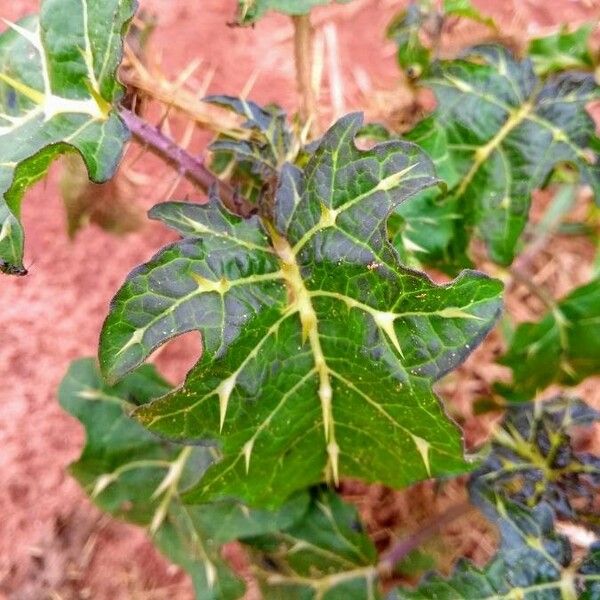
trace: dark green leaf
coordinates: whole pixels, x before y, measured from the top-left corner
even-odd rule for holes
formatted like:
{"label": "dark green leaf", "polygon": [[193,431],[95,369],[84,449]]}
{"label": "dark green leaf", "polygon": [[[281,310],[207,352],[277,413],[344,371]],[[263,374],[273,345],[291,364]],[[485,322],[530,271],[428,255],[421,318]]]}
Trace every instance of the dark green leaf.
{"label": "dark green leaf", "polygon": [[370,539],[362,531],[356,510],[344,502],[333,492],[324,491],[314,497],[309,509],[302,520],[287,529],[247,541],[250,546],[265,600],[375,600],[380,597],[377,587],[377,553]]}
{"label": "dark green leaf", "polygon": [[335,2],[342,3],[350,2],[352,0],[238,0],[238,8],[237,19],[240,24],[245,25],[253,23],[262,17],[268,11],[275,11],[291,15],[297,15],[308,14],[313,7],[331,4]]}
{"label": "dark green leaf", "polygon": [[534,74],[530,61],[516,61],[505,48],[494,46],[473,48],[462,60],[437,62],[429,83],[437,95],[438,107],[434,114],[409,135],[409,139],[423,139],[448,187],[446,192],[433,197],[429,192],[414,203],[401,206],[397,211],[406,218],[408,230],[419,231],[424,218],[441,222],[441,228],[427,240],[433,228],[411,240],[423,250],[417,253],[421,260],[441,267],[450,272],[471,264],[467,254],[469,243],[474,232],[485,240],[491,259],[502,264],[508,264],[513,260],[516,244],[526,224],[533,190],[543,186],[555,167],[568,162],[579,170],[582,181],[589,183],[600,202],[600,161],[594,148],[598,143],[593,122],[586,110],[587,103],[600,94],[592,74],[575,73],[563,74],[542,84]]}
{"label": "dark green leaf", "polygon": [[285,115],[278,106],[263,108],[248,100],[227,96],[209,96],[204,101],[229,109],[246,119],[242,126],[249,131],[249,139],[238,139],[222,134],[211,144],[210,149],[213,153],[212,170],[218,174],[229,178],[232,184],[239,188],[241,194],[246,198],[259,202],[264,193],[276,178],[278,170],[293,154],[291,133],[287,125]]}
{"label": "dark green leaf", "polygon": [[567,27],[563,27],[560,31],[545,37],[533,39],[529,46],[529,55],[533,61],[536,72],[541,76],[570,69],[579,69],[588,70],[593,67],[593,61],[589,47],[589,38],[594,28],[593,24],[585,24],[573,31],[569,32]]}
{"label": "dark green leaf", "polygon": [[159,345],[184,331],[199,330],[203,332],[204,356],[188,375],[184,387],[137,411],[137,417],[153,431],[172,438],[218,441],[224,457],[186,497],[193,502],[222,497],[242,498],[251,505],[277,506],[294,491],[325,480],[336,481],[344,475],[401,487],[417,480],[467,470],[457,429],[446,419],[431,388],[432,382],[461,362],[493,325],[500,308],[501,283],[468,271],[450,285],[436,286],[424,275],[404,269],[386,239],[385,219],[394,206],[437,182],[429,159],[412,143],[394,141],[360,152],[352,142],[362,119],[353,114],[340,120],[325,136],[303,172],[290,165],[284,167],[276,197],[273,222],[262,216],[243,221],[227,213],[214,198],[208,206],[172,203],[157,206],[152,213],[189,237],[164,249],[147,264],[135,270],[115,298],[101,336],[101,364],[105,374],[114,380],[139,364]]}
{"label": "dark green leaf", "polygon": [[460,561],[449,579],[436,574],[428,575],[415,590],[395,590],[387,600],[463,600],[467,599],[488,600],[560,600],[580,598],[594,598],[600,581],[600,564],[597,550],[592,549],[581,563],[574,562],[569,541],[554,531],[553,514],[547,505],[542,504],[532,511],[504,500],[499,496],[489,494],[479,496],[479,504],[490,519],[498,524],[503,542],[497,554],[483,569],[464,559]]}
{"label": "dark green leaf", "polygon": [[85,359],[74,363],[62,382],[59,394],[62,407],[82,422],[86,431],[86,443],[81,456],[71,467],[71,472],[99,506],[111,514],[148,528],[158,547],[168,558],[188,571],[192,577],[198,600],[218,600],[240,598],[244,588],[220,557],[220,544],[236,539],[263,534],[287,527],[300,518],[307,508],[307,494],[297,495],[277,513],[250,510],[236,502],[224,502],[198,507],[187,507],[180,502],[180,491],[198,479],[217,455],[214,448],[179,446],[160,440],[126,415],[131,409],[167,392],[170,388],[150,366],[142,366],[113,388],[103,383],[93,360]]}
{"label": "dark green leaf", "polygon": [[81,154],[91,179],[96,182],[106,181],[114,173],[129,133],[112,108],[122,95],[115,73],[121,59],[123,34],[135,8],[134,0],[43,0],[39,20],[31,17],[10,26],[0,37],[0,271],[19,273],[22,269],[24,235],[19,219],[22,197],[27,188],[44,176],[51,162],[56,156],[69,150],[76,150]]}
{"label": "dark green leaf", "polygon": [[600,373],[600,279],[596,278],[588,284],[578,288],[557,304],[554,310],[550,312],[538,323],[524,323],[518,327],[506,355],[501,359],[501,363],[513,368],[513,386],[509,393],[516,399],[529,399],[552,383],[573,385],[592,375]]}
{"label": "dark green leaf", "polygon": [[600,420],[600,413],[577,399],[559,397],[540,403],[509,407],[503,422],[495,431],[489,454],[484,464],[471,476],[481,484],[489,487],[499,494],[532,508],[543,501],[552,507],[560,518],[585,521],[586,525],[593,524],[595,511],[594,499],[600,484],[600,460],[593,455],[576,451],[571,442],[570,431],[573,426],[590,425]]}

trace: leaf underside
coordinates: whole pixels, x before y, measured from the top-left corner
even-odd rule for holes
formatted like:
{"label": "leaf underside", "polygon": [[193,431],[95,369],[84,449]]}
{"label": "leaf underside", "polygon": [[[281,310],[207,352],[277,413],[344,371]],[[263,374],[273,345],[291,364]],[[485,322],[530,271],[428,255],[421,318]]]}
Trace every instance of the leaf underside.
{"label": "leaf underside", "polygon": [[43,177],[52,161],[61,153],[74,150],[81,154],[91,179],[96,182],[105,181],[114,173],[129,133],[112,108],[121,96],[121,88],[116,79],[116,71],[121,59],[123,33],[136,7],[136,0],[43,0],[39,18],[29,17],[9,26],[0,36],[0,271],[22,274],[24,235],[19,219],[22,199],[26,189]]}
{"label": "leaf underside", "polygon": [[113,301],[101,335],[100,360],[104,374],[113,381],[143,362],[158,345],[190,329],[202,331],[204,352],[182,388],[136,411],[137,418],[152,431],[169,438],[217,443],[223,457],[187,495],[187,501],[202,502],[221,497],[241,498],[252,506],[278,506],[293,492],[323,481],[337,482],[341,476],[404,486],[420,479],[466,471],[459,432],[446,418],[430,384],[462,361],[493,325],[500,309],[501,283],[469,271],[447,286],[434,285],[425,275],[404,269],[386,238],[385,221],[392,208],[437,182],[430,162],[416,146],[397,140],[360,152],[352,142],[362,120],[358,114],[340,120],[325,136],[303,171],[287,164],[282,171],[272,218],[241,220],[226,212],[215,197],[205,206],[171,202],[156,206],[150,214],[178,230],[185,238],[163,249],[150,262],[133,271]]}
{"label": "leaf underside", "polygon": [[600,200],[600,159],[592,149],[598,144],[593,121],[586,110],[587,103],[598,96],[599,89],[591,73],[567,72],[543,82],[538,79],[529,60],[516,61],[506,49],[499,46],[482,46],[471,49],[461,60],[443,61],[433,66],[428,84],[435,92],[438,102],[436,111],[406,136],[421,145],[432,157],[447,187],[445,192],[427,191],[413,202],[401,206],[396,210],[406,221],[404,230],[394,241],[399,245],[409,243],[421,261],[437,266],[451,273],[471,264],[468,252],[473,234],[484,240],[491,259],[501,264],[510,264],[514,258],[517,243],[527,221],[532,191],[545,185],[555,168],[568,163],[577,169],[583,182],[591,185],[596,198]]}
{"label": "leaf underside", "polygon": [[557,304],[556,308],[536,323],[522,323],[517,329],[507,352],[501,359],[501,363],[512,368],[513,374],[513,385],[506,390],[508,398],[518,400],[529,399],[552,383],[575,385],[590,376],[600,373],[600,279],[596,278],[589,283],[576,289]]}

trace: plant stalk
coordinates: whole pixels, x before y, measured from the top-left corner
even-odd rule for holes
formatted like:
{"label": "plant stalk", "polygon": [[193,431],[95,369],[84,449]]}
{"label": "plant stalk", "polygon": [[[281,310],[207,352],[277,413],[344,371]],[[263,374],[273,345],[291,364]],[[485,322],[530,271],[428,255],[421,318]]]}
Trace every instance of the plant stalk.
{"label": "plant stalk", "polygon": [[382,557],[377,566],[377,572],[382,575],[386,575],[391,573],[395,566],[442,528],[460,517],[465,515],[474,509],[473,505],[469,502],[464,502],[453,506],[417,531],[407,537],[399,539]]}
{"label": "plant stalk", "polygon": [[309,15],[303,15],[293,16],[292,19],[294,26],[294,52],[298,92],[301,100],[300,115],[303,121],[311,124],[311,129],[314,129],[318,118],[318,113],[317,102],[312,82],[313,56],[313,30]]}
{"label": "plant stalk", "polygon": [[207,194],[215,186],[220,199],[226,208],[236,215],[247,218],[256,212],[256,208],[246,199],[242,197],[230,186],[216,177],[205,165],[201,158],[193,156],[154,126],[148,123],[128,109],[121,108],[119,112],[120,116],[134,137],[153,153],[175,168],[187,179]]}

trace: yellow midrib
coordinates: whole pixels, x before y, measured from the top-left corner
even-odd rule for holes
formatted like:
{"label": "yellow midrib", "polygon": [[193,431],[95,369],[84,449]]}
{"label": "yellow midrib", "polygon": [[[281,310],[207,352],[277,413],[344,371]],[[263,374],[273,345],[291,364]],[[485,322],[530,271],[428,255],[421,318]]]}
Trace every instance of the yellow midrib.
{"label": "yellow midrib", "polygon": [[310,293],[304,283],[294,251],[288,241],[276,231],[270,223],[266,223],[275,251],[281,262],[283,278],[288,288],[290,306],[298,312],[301,322],[303,343],[308,339],[314,359],[315,369],[319,379],[318,394],[322,410],[324,434],[327,445],[328,464],[326,468],[326,476],[332,478],[335,485],[339,485],[339,449],[335,437],[335,426],[332,409],[332,396],[331,375],[323,351],[318,330],[318,319],[312,303]]}
{"label": "yellow midrib", "polygon": [[462,196],[483,164],[502,143],[510,133],[513,130],[523,122],[530,114],[533,108],[533,104],[530,101],[525,103],[511,114],[510,116],[493,138],[475,151],[474,156],[475,160],[471,167],[459,185],[456,192],[456,196]]}

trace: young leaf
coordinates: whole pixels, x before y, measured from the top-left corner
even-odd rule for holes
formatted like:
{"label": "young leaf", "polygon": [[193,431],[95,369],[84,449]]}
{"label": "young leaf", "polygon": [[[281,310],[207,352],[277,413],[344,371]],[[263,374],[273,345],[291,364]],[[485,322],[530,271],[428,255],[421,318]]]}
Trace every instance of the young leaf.
{"label": "young leaf", "polygon": [[508,351],[499,362],[513,368],[513,385],[509,392],[509,396],[515,399],[529,399],[552,383],[575,385],[587,377],[600,372],[600,278],[596,278],[589,283],[574,290],[538,323],[524,323],[517,328]]}
{"label": "young leaf", "polygon": [[590,70],[594,65],[589,46],[590,36],[594,28],[593,24],[585,24],[571,32],[565,27],[553,34],[548,36],[531,40],[528,53],[533,62],[536,73],[541,76],[570,69]]}
{"label": "young leaf", "polygon": [[58,155],[70,150],[77,150],[85,162],[90,178],[96,182],[106,181],[113,173],[121,157],[123,145],[130,135],[112,108],[121,96],[121,88],[116,79],[116,71],[121,59],[123,33],[135,10],[135,0],[43,0],[39,20],[30,16],[16,24],[9,23],[6,31],[0,35],[0,272],[23,274],[23,230],[19,219],[22,197],[27,188],[44,176],[52,160]]}
{"label": "young leaf", "polygon": [[600,413],[579,400],[568,398],[558,397],[536,405],[528,404],[509,407],[503,422],[495,431],[489,454],[483,466],[471,476],[473,480],[492,489],[498,494],[532,508],[543,501],[552,507],[559,517],[593,524],[594,510],[594,500],[600,481],[600,460],[596,456],[575,450],[571,444],[570,429],[575,426],[590,425],[600,420]]}
{"label": "young leaf", "polygon": [[429,67],[431,51],[423,42],[421,38],[421,31],[428,18],[428,8],[418,3],[410,3],[403,11],[396,16],[387,28],[387,37],[393,40],[398,47],[397,58],[400,67],[416,77],[420,77]]}
{"label": "young leaf", "polygon": [[242,498],[251,505],[278,506],[294,491],[325,480],[335,481],[344,476],[402,486],[424,478],[466,470],[458,430],[446,419],[431,388],[432,382],[461,362],[489,330],[500,311],[501,283],[468,271],[450,285],[436,286],[425,275],[404,269],[386,239],[385,220],[395,206],[436,183],[430,161],[415,145],[399,141],[385,143],[363,152],[352,141],[361,124],[360,115],[350,115],[338,121],[324,137],[303,171],[286,164],[281,175],[272,217],[255,217],[244,221],[227,213],[214,198],[205,206],[166,202],[151,213],[188,236],[158,253],[150,262],[132,272],[112,303],[101,337],[100,360],[105,375],[114,380],[142,362],[159,345],[184,331],[202,330],[204,353],[180,389],[136,411],[137,418],[153,431],[171,438],[219,441],[224,456],[186,497],[196,502],[222,497]]}
{"label": "young leaf", "polygon": [[343,3],[349,2],[352,0],[238,0],[238,7],[237,20],[240,25],[247,25],[253,23],[258,20],[268,11],[275,11],[291,15],[297,15],[308,14],[313,7],[330,4],[334,2]]}
{"label": "young leaf", "polygon": [[72,364],[61,385],[59,394],[61,406],[82,422],[86,430],[86,443],[81,456],[71,467],[71,472],[99,506],[109,513],[139,525],[148,527],[158,548],[171,560],[188,571],[192,577],[198,600],[238,599],[243,595],[243,587],[220,557],[219,550],[223,543],[243,537],[261,535],[287,527],[300,518],[307,509],[308,497],[302,493],[291,500],[276,514],[263,511],[252,511],[237,503],[229,502],[197,507],[187,507],[180,502],[180,491],[197,479],[214,460],[214,448],[178,446],[159,440],[126,414],[132,408],[167,392],[170,388],[150,366],[143,366],[112,388],[104,384],[93,359],[83,359]]}
{"label": "young leaf", "polygon": [[228,176],[233,185],[237,185],[244,197],[258,202],[269,183],[276,179],[278,169],[284,164],[291,152],[292,136],[286,121],[285,113],[277,107],[263,108],[248,100],[227,96],[208,96],[204,101],[229,109],[246,119],[242,126],[250,132],[249,139],[237,139],[224,135],[219,136],[210,146],[213,156],[212,167],[214,171],[222,176]]}
{"label": "young leaf", "polygon": [[574,562],[569,541],[555,532],[552,512],[544,503],[533,510],[526,509],[492,494],[481,498],[482,506],[487,515],[498,524],[502,538],[502,543],[497,555],[482,569],[465,560],[460,560],[449,579],[436,574],[427,575],[416,590],[400,589],[392,593],[387,600],[462,600],[466,599],[489,600],[510,600],[514,599],[541,600],[557,600],[569,598],[593,598],[600,589],[600,565],[598,549],[592,548],[582,562]]}
{"label": "young leaf", "polygon": [[322,491],[315,496],[307,512],[301,520],[287,529],[246,541],[251,548],[264,600],[299,598],[309,600],[375,600],[381,597],[377,588],[377,552],[368,536],[363,532],[355,508],[343,502],[333,491]]}
{"label": "young leaf", "polygon": [[[558,76],[542,84],[534,74],[529,60],[517,61],[501,46],[483,46],[472,49],[463,59],[435,64],[429,83],[437,95],[438,107],[434,114],[409,135],[409,139],[421,138],[427,141],[435,163],[444,163],[449,174],[446,191],[433,198],[421,198],[413,208],[419,204],[431,219],[460,215],[445,225],[448,237],[433,236],[431,245],[423,234],[415,242],[422,250],[418,254],[423,261],[440,266],[450,272],[471,264],[466,252],[474,229],[485,242],[492,260],[507,265],[513,260],[516,244],[526,224],[532,191],[543,186],[556,166],[566,162],[578,168],[582,180],[591,185],[600,203],[600,160],[593,149],[598,143],[593,122],[586,110],[586,104],[600,93],[592,74],[569,73]],[[403,212],[408,206],[397,209],[410,225],[415,216]],[[418,222],[411,228],[418,229]]]}

